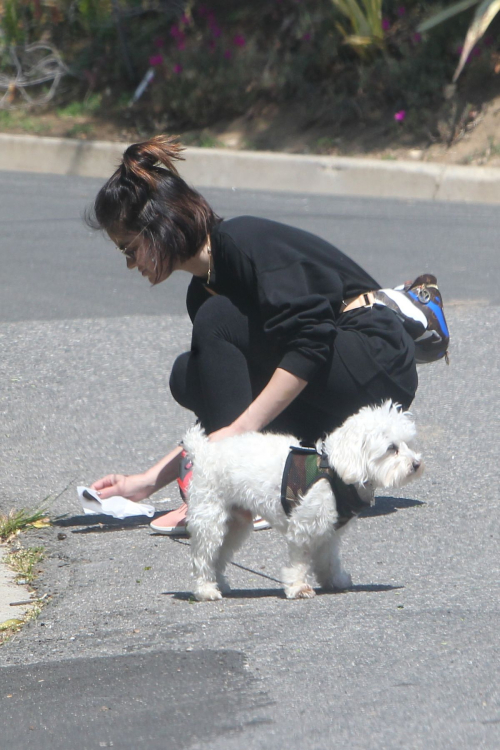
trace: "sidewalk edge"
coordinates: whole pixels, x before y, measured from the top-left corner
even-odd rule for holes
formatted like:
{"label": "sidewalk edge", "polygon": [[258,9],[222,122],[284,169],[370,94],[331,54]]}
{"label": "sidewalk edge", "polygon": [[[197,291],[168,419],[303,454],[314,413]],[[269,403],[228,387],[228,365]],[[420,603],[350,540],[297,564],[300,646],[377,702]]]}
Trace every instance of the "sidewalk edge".
{"label": "sidewalk edge", "polygon": [[[500,203],[500,169],[484,167],[473,167],[421,162],[397,161],[388,162],[370,159],[214,149],[188,148],[185,153],[186,161],[182,166],[182,175],[187,181],[200,187],[209,187],[334,195],[467,202]],[[122,154],[128,144],[121,143],[0,134],[0,170],[107,178],[118,165]]]}

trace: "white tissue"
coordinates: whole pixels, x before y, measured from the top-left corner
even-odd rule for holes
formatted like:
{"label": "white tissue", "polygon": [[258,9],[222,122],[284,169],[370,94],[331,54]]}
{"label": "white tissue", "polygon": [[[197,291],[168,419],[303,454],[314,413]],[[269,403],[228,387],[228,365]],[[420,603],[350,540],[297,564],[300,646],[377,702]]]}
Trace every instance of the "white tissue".
{"label": "white tissue", "polygon": [[[79,500],[86,515],[95,515],[106,514],[118,519],[123,519],[134,516],[145,516],[152,517],[155,512],[154,506],[131,501],[121,496],[115,496],[105,499],[101,499],[92,489],[82,486],[78,486],[77,489]],[[92,496],[92,500],[83,496],[84,490]]]}

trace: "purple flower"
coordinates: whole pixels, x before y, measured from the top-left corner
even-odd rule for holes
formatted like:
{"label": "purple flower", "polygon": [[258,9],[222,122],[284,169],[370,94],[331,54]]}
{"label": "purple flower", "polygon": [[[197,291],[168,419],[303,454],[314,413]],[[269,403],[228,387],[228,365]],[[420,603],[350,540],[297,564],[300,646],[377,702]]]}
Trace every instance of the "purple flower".
{"label": "purple flower", "polygon": [[190,23],[190,17],[185,14],[183,14],[180,20],[183,25],[189,25]]}
{"label": "purple flower", "polygon": [[182,73],[183,69],[182,65],[178,63],[176,64],[175,64],[173,69],[174,73],[178,74]]}
{"label": "purple flower", "polygon": [[412,41],[416,44],[420,43],[422,41],[422,37],[420,33],[419,32],[415,32],[412,36]]}
{"label": "purple flower", "polygon": [[397,13],[399,17],[403,17],[406,13],[406,8],[403,6],[399,6],[397,10]]}
{"label": "purple flower", "polygon": [[310,32],[306,32],[302,37],[302,40],[305,41],[310,41],[312,37],[311,33]]}
{"label": "purple flower", "polygon": [[246,41],[244,36],[240,34],[237,34],[233,39],[233,44],[238,47],[242,47],[246,45]]}
{"label": "purple flower", "polygon": [[389,30],[391,26],[391,22],[387,18],[383,18],[381,23],[382,27],[382,30],[387,31]]}
{"label": "purple flower", "polygon": [[163,63],[163,58],[161,54],[156,54],[158,55],[151,56],[149,59],[149,64],[152,68],[153,67],[160,65]]}
{"label": "purple flower", "polygon": [[214,35],[218,37],[220,34],[220,29],[218,25],[217,20],[213,11],[208,11],[206,15],[207,19],[208,25]]}
{"label": "purple flower", "polygon": [[232,55],[232,53],[230,50],[226,49],[223,54],[224,58],[227,59],[231,59]]}
{"label": "purple flower", "polygon": [[406,116],[406,111],[404,110],[400,110],[394,114],[394,120],[400,122],[404,121],[404,120]]}
{"label": "purple flower", "polygon": [[185,34],[177,25],[173,25],[170,30],[171,35],[177,42],[176,46],[178,50],[184,50],[186,45],[185,44]]}
{"label": "purple flower", "polygon": [[154,46],[157,48],[162,48],[165,44],[165,40],[162,38],[156,38],[154,41]]}
{"label": "purple flower", "polygon": [[216,38],[220,37],[221,33],[221,30],[217,22],[215,15],[212,11],[207,11],[206,16],[207,18],[207,22],[213,36]]}

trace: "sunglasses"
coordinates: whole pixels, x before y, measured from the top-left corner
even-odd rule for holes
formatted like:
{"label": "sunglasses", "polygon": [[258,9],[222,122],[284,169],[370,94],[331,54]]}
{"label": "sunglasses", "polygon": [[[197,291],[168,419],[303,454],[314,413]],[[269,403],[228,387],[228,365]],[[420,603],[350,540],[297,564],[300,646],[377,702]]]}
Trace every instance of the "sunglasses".
{"label": "sunglasses", "polygon": [[117,250],[125,256],[127,260],[134,261],[135,259],[136,250],[131,249],[131,247],[136,241],[143,233],[147,227],[145,226],[131,241],[128,245],[116,245]]}

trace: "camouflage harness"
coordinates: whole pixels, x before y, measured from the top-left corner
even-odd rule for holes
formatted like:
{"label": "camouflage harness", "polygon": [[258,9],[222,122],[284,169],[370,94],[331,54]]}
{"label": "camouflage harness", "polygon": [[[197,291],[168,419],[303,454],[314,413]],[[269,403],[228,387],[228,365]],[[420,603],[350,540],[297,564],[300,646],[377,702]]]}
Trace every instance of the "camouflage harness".
{"label": "camouflage harness", "polygon": [[362,499],[356,490],[355,486],[344,483],[334,469],[329,466],[327,457],[323,450],[321,454],[313,448],[291,446],[286,461],[283,474],[281,489],[281,501],[285,514],[289,517],[295,507],[299,505],[306,494],[313,485],[321,479],[325,479],[329,482],[335,498],[338,518],[335,524],[335,529],[341,528],[364,508],[369,507],[370,503]]}

